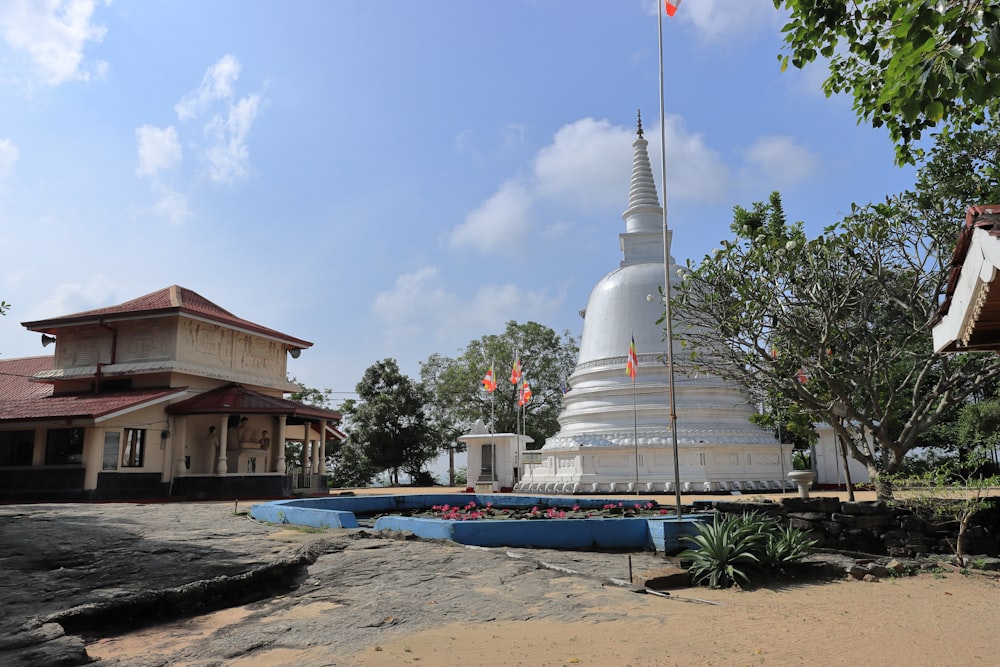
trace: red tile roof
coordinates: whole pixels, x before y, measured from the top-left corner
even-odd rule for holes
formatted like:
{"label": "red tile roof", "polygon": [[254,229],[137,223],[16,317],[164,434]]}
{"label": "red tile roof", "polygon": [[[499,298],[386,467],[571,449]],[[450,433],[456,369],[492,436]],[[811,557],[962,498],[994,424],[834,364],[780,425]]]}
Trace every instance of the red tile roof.
{"label": "red tile roof", "polygon": [[184,390],[184,388],[166,389],[162,388],[109,393],[98,395],[90,394],[52,395],[52,385],[32,382],[28,380],[33,373],[51,369],[52,357],[31,357],[0,361],[0,421],[30,421],[42,419],[94,419],[124,410],[137,409],[166,398]]}
{"label": "red tile roof", "polygon": [[274,338],[299,348],[311,347],[312,343],[259,325],[236,316],[189,289],[174,285],[117,305],[44,320],[21,323],[30,330],[53,334],[61,327],[101,321],[113,321],[117,319],[133,318],[137,315],[153,316],[175,313],[203,318],[228,327],[241,329]]}
{"label": "red tile roof", "polygon": [[40,356],[0,360],[0,405],[4,405],[9,401],[31,399],[47,396],[53,392],[50,384],[32,382],[28,380],[36,373],[53,369],[53,356]]}
{"label": "red tile roof", "polygon": [[216,414],[220,413],[243,414],[284,414],[290,417],[333,421],[339,423],[342,417],[340,413],[260,393],[237,384],[229,384],[172,404],[167,409],[168,414]]}

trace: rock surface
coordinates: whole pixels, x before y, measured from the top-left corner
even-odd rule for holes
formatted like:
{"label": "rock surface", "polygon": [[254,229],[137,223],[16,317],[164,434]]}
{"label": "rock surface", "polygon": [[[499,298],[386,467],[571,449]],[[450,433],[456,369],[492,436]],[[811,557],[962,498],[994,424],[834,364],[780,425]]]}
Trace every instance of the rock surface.
{"label": "rock surface", "polygon": [[[324,658],[299,657],[297,665],[349,664],[342,658],[404,630],[408,632],[466,618],[508,620],[540,618],[579,620],[588,616],[587,606],[574,604],[574,589],[628,586],[628,554],[466,547],[452,543],[405,539],[399,534],[379,534],[359,529],[312,532],[254,522],[232,503],[167,503],[159,504],[77,504],[0,506],[0,626],[0,666],[84,665],[96,657],[84,649],[98,640],[174,619],[186,619],[240,605],[239,620],[199,642],[162,654],[152,650],[141,658],[98,660],[97,665],[219,664],[225,660],[322,647]],[[642,551],[631,555],[635,570],[653,570],[665,564],[662,556]]]}

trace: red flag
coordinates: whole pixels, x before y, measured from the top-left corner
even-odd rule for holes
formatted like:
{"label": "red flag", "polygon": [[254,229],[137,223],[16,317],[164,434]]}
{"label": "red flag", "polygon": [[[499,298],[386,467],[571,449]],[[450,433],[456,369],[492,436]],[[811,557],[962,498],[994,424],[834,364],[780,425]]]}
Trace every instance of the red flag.
{"label": "red flag", "polygon": [[675,14],[682,0],[665,0],[665,4],[666,12],[668,16],[673,17]]}
{"label": "red flag", "polygon": [[632,335],[626,367],[626,374],[630,376],[634,383],[637,370],[637,357],[634,339]]}
{"label": "red flag", "polygon": [[510,382],[515,385],[521,380],[522,376],[522,370],[521,365],[518,354],[515,359],[512,369],[510,377]]}
{"label": "red flag", "polygon": [[496,383],[494,377],[493,370],[492,365],[482,380],[482,385],[486,391],[492,393],[496,388]]}
{"label": "red flag", "polygon": [[532,397],[532,392],[529,383],[526,378],[523,383],[518,402],[518,405],[521,406],[526,405],[530,401]]}

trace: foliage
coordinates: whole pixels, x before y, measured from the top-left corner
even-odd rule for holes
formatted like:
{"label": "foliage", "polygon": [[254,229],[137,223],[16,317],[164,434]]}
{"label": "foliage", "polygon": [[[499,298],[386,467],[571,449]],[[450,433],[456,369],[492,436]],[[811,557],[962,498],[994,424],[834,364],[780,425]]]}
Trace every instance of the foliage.
{"label": "foliage", "polygon": [[857,118],[876,127],[885,126],[897,148],[897,163],[912,162],[921,153],[913,147],[924,131],[942,124],[964,133],[996,114],[1000,81],[1000,5],[988,0],[826,0],[774,0],[775,7],[791,12],[784,30],[787,53],[778,56],[783,71],[789,64],[801,68],[821,57],[829,60],[829,76],[822,86],[828,96],[846,91],[852,95]]}
{"label": "foliage", "polygon": [[958,534],[951,544],[959,565],[966,566],[965,549],[966,537],[972,518],[995,500],[989,497],[989,490],[1000,485],[1000,474],[985,475],[982,470],[990,463],[988,450],[980,448],[971,453],[964,462],[954,459],[941,462],[935,467],[918,476],[905,477],[897,476],[892,481],[897,490],[893,503],[909,509],[926,520],[936,522],[957,522]]}
{"label": "foliage", "polygon": [[454,485],[461,486],[465,486],[468,481],[468,470],[467,466],[462,466],[455,470],[454,477]]}
{"label": "foliage", "polygon": [[291,393],[289,397],[289,400],[324,409],[329,409],[333,406],[332,390],[328,388],[323,389],[311,388],[298,381],[296,378],[292,377],[290,381],[300,387],[300,391]]}
{"label": "foliage", "polygon": [[763,564],[780,573],[785,573],[789,566],[799,562],[808,555],[815,544],[815,540],[809,539],[804,531],[790,526],[781,526],[775,523],[773,528],[768,533],[768,538],[765,542],[761,558]]}
{"label": "foliage", "polygon": [[898,196],[878,205],[852,206],[851,214],[812,239],[806,237],[803,223],[787,224],[777,192],[765,203],[757,202],[750,211],[736,206],[732,231],[736,235],[689,273],[678,287],[676,302],[677,321],[685,324],[675,335],[693,350],[695,359],[726,378],[747,388],[759,402],[778,399],[833,427],[854,458],[864,463],[881,496],[889,495],[889,488],[878,483],[880,474],[897,472],[907,452],[919,445],[919,437],[954,406],[1000,375],[1000,363],[994,354],[939,355],[933,352],[927,324],[935,314],[956,232],[950,221],[922,216],[912,197]]}
{"label": "foliage", "polygon": [[753,571],[768,569],[785,574],[788,566],[799,561],[808,554],[815,542],[799,529],[781,526],[775,519],[754,511],[738,515],[716,515],[711,523],[701,523],[696,526],[698,533],[692,536],[681,536],[681,540],[692,543],[695,547],[684,551],[677,556],[683,562],[688,562],[693,584],[705,582],[711,588],[727,588],[735,584],[748,585]]}
{"label": "foliage", "polygon": [[424,409],[428,396],[422,385],[401,373],[395,360],[388,358],[369,367],[356,387],[358,401],[344,401],[343,411],[349,418],[349,440],[363,456],[357,459],[367,462],[366,470],[389,470],[391,483],[398,486],[400,469],[414,475],[437,454],[437,444],[433,437],[433,432]]}
{"label": "foliage", "polygon": [[353,488],[369,486],[379,471],[367,458],[363,448],[350,438],[334,453],[330,484],[336,488]]}
{"label": "foliage", "polygon": [[[562,384],[575,367],[578,351],[577,341],[567,332],[559,335],[551,329],[535,322],[520,324],[510,320],[502,334],[484,336],[469,343],[457,358],[452,359],[436,354],[421,364],[421,377],[431,396],[429,409],[435,429],[445,437],[454,438],[467,431],[478,418],[489,426],[492,418],[495,432],[522,432],[518,427],[519,413],[517,397],[518,388],[508,381],[516,354],[520,359],[524,375],[529,381],[534,396],[524,409],[523,432],[535,440],[532,448],[540,448],[546,439],[558,430],[557,417],[561,410]],[[492,366],[498,388],[492,395],[483,390],[481,380]]]}

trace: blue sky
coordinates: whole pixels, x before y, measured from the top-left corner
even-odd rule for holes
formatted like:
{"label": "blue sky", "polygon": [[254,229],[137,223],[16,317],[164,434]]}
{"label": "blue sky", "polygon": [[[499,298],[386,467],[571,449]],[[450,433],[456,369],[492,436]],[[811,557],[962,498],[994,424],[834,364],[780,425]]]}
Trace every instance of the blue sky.
{"label": "blue sky", "polygon": [[[579,335],[582,309],[595,282],[619,263],[618,237],[626,204],[637,109],[641,109],[659,184],[657,6],[653,0],[507,0],[503,2],[330,0],[283,2],[248,0],[5,0],[0,6],[0,297],[13,306],[0,323],[0,353],[6,358],[44,354],[39,339],[19,323],[114,304],[175,284],[192,289],[237,315],[314,343],[288,370],[309,386],[350,393],[368,365],[390,356],[412,377],[432,352],[455,356],[471,339],[502,331],[507,320],[534,321]],[[728,237],[732,209],[782,191],[788,215],[817,231],[849,211],[851,203],[877,200],[912,186],[913,172],[893,166],[893,147],[885,134],[857,124],[849,99],[822,96],[823,69],[779,72],[781,18],[770,0],[686,0],[674,19],[664,19],[669,215],[676,259],[699,259]]]}

